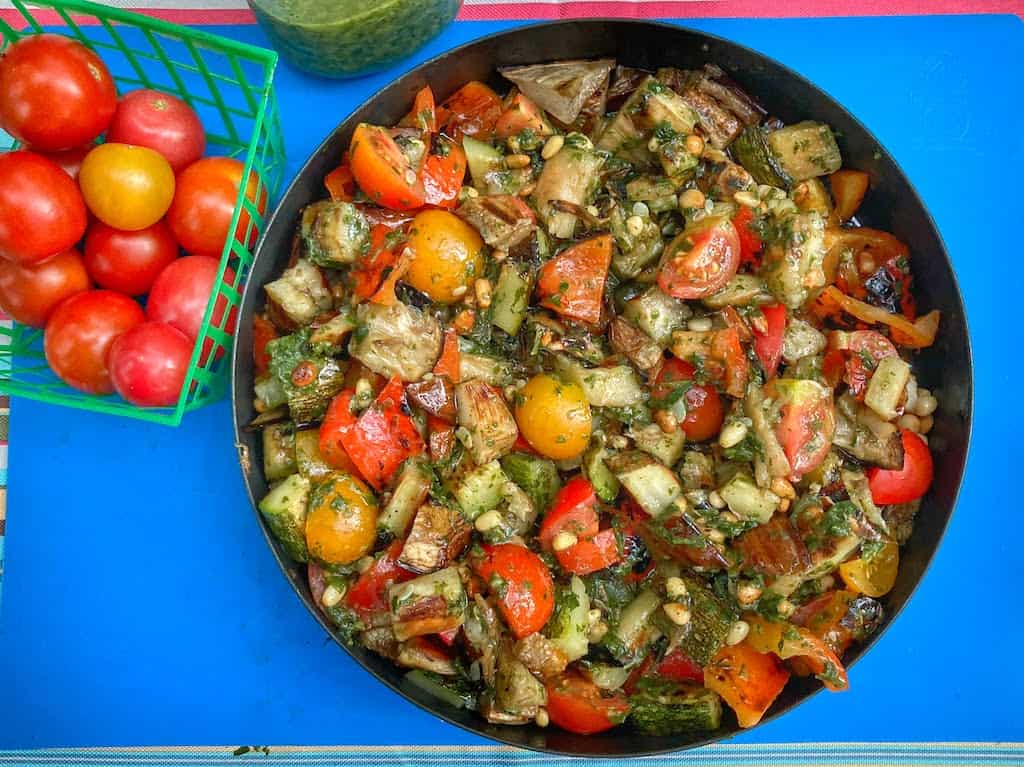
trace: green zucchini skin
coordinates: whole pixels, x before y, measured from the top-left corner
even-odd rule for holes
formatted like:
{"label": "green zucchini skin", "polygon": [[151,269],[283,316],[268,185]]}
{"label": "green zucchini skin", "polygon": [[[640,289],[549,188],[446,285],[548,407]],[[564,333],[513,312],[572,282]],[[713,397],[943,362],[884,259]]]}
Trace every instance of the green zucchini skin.
{"label": "green zucchini skin", "polygon": [[691,617],[689,623],[681,627],[674,624],[665,617],[658,615],[656,622],[669,637],[670,641],[679,647],[696,663],[702,666],[710,664],[716,654],[724,644],[730,629],[738,616],[733,607],[720,600],[700,579],[690,576],[682,576],[687,589]]}
{"label": "green zucchini skin", "polygon": [[557,468],[553,461],[524,453],[515,452],[503,456],[500,460],[501,467],[505,474],[529,496],[536,509],[541,512],[546,510],[562,485]]}
{"label": "green zucchini skin", "polygon": [[696,686],[667,683],[654,680],[642,680],[637,693],[630,698],[629,723],[636,729],[647,734],[663,736],[714,731],[720,726],[722,707],[720,697],[712,691]]}

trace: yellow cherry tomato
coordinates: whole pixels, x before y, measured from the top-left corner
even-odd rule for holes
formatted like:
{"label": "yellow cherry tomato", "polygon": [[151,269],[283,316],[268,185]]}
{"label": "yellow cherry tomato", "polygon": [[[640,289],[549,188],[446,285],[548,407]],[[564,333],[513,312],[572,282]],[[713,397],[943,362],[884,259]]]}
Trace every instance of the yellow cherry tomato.
{"label": "yellow cherry tomato", "polygon": [[83,160],[78,178],[84,200],[91,212],[104,223],[116,229],[131,231],[141,230],[154,224],[162,218],[169,208],[175,192],[175,176],[166,159],[158,153],[145,147],[116,143],[105,143],[91,150]]}
{"label": "yellow cherry tomato", "polygon": [[839,572],[842,579],[849,589],[870,597],[881,597],[888,593],[895,585],[899,564],[899,549],[895,542],[887,540],[879,551],[869,559],[858,558],[840,565]]}
{"label": "yellow cherry tomato", "polygon": [[427,295],[434,301],[442,303],[453,303],[458,297],[455,292],[460,288],[468,287],[481,272],[483,265],[482,257],[483,241],[475,229],[452,213],[441,210],[428,210],[417,215],[412,221],[408,244],[414,255],[410,265],[402,280]]}
{"label": "yellow cherry tomato", "polygon": [[310,501],[305,530],[308,549],[314,558],[327,564],[342,565],[351,563],[370,552],[375,541],[378,509],[374,496],[366,485],[351,475],[339,472],[331,475],[315,490]]}
{"label": "yellow cherry tomato", "polygon": [[515,417],[521,432],[530,445],[541,454],[553,459],[568,459],[579,455],[588,445],[592,428],[592,417],[589,404],[581,387],[576,384],[562,381],[549,375],[541,373],[533,377],[518,393],[516,398]]}

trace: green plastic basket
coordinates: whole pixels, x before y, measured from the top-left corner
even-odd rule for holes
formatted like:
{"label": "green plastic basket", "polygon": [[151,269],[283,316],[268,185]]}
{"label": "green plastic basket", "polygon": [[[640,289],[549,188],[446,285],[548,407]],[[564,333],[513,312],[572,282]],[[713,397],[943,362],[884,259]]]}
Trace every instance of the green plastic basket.
{"label": "green plastic basket", "polygon": [[[254,170],[259,178],[258,200],[266,194],[272,205],[283,177],[285,152],[273,86],[277,57],[275,52],[152,18],[80,0],[26,3],[12,0],[24,21],[13,26],[0,19],[2,50],[22,36],[53,31],[73,37],[96,51],[107,65],[121,92],[138,88],[152,88],[180,96],[199,112],[207,131],[207,154],[227,155],[245,161],[244,179]],[[244,186],[240,190],[230,230],[234,232],[243,208],[250,216],[245,238],[230,239],[222,251],[216,289],[208,305],[179,400],[175,408],[147,409],[134,406],[115,396],[86,395],[63,384],[47,367],[42,348],[42,331],[9,323],[0,324],[0,392],[41,401],[177,426],[185,413],[221,398],[227,390],[232,333],[228,329],[238,312],[222,311],[218,322],[211,321],[215,304],[238,307],[253,255],[247,246],[263,228],[264,218],[245,194]],[[0,149],[16,146],[14,141],[0,130]],[[201,355],[202,348],[212,344],[217,353]]]}

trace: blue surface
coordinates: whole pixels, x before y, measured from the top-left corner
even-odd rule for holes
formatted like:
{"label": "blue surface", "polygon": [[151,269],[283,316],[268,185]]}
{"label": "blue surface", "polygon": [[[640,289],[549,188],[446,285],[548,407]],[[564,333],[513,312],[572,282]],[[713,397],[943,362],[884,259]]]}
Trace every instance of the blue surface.
{"label": "blue surface", "polygon": [[[95,745],[196,744],[455,744],[481,741],[434,719],[383,688],[341,653],[310,617],[281,577],[252,517],[235,459],[227,404],[192,415],[176,430],[17,400],[13,406],[7,549],[0,630],[0,748]],[[1007,491],[1019,470],[1012,391],[1024,372],[1004,320],[1024,296],[1019,244],[1024,115],[1019,52],[1024,49],[1024,25],[1014,17],[939,17],[910,19],[698,21],[691,25],[733,39],[781,60],[818,83],[863,120],[902,164],[937,220],[958,269],[973,331],[976,371],[975,435],[968,475],[946,542],[917,595],[886,637],[852,672],[850,692],[820,695],[784,718],[741,738],[748,741],[1024,740],[1024,722],[1014,705],[1024,680],[1018,650],[1019,508]],[[277,81],[292,170],[347,111],[398,73],[392,72],[350,83],[313,82],[282,65]],[[465,22],[451,28],[415,60],[509,25]],[[227,34],[262,43],[258,28],[235,28]]]}

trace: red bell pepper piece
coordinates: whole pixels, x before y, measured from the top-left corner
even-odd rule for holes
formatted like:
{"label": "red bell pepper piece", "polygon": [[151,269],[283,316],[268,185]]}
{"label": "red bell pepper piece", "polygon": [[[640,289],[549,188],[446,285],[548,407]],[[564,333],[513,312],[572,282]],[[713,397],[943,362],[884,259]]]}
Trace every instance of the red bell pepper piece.
{"label": "red bell pepper piece", "polygon": [[703,683],[703,668],[689,657],[681,648],[675,648],[660,661],[655,668],[656,674],[666,679],[679,682],[690,682]]}
{"label": "red bell pepper piece", "polygon": [[441,355],[434,367],[433,373],[438,376],[447,376],[455,384],[460,383],[460,356],[457,332],[452,328],[448,328],[445,332]]}
{"label": "red bell pepper piece", "polygon": [[414,578],[415,574],[405,570],[397,564],[403,547],[403,541],[394,541],[374,563],[370,568],[363,572],[347,592],[345,598],[346,605],[357,613],[364,621],[369,620],[374,613],[387,612],[389,608],[387,593],[388,587],[393,583],[406,581]]}
{"label": "red bell pepper piece", "polygon": [[781,358],[786,322],[786,307],[782,303],[763,307],[762,312],[765,320],[766,328],[763,333],[755,327],[752,328],[754,336],[754,350],[764,369],[767,379],[775,375]]}

